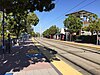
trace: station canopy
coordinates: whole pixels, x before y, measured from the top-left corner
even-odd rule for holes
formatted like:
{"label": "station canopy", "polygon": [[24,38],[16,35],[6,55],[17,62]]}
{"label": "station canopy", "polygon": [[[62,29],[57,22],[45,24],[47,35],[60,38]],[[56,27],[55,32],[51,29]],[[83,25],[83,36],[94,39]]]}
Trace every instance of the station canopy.
{"label": "station canopy", "polygon": [[64,16],[74,15],[78,17],[84,16],[82,17],[87,17],[93,14],[95,13],[93,13],[85,10],[81,10],[79,11],[68,14],[67,14]]}

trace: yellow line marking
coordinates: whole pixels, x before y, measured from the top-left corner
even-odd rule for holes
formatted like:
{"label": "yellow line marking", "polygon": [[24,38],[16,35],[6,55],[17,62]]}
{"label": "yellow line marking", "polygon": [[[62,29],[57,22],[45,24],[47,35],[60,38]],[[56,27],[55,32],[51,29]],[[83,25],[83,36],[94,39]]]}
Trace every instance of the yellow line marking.
{"label": "yellow line marking", "polygon": [[67,64],[63,61],[60,59],[60,61],[56,61],[50,62],[64,75],[83,75],[75,69],[71,67],[71,66]]}

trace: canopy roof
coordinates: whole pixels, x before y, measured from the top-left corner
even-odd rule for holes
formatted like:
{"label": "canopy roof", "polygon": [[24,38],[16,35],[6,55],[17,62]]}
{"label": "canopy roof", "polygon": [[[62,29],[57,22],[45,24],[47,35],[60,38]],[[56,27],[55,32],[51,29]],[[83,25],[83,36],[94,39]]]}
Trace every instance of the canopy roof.
{"label": "canopy roof", "polygon": [[67,14],[64,16],[74,15],[78,17],[80,17],[82,14],[84,18],[85,17],[86,17],[90,15],[95,14],[93,13],[85,10],[81,10],[79,11],[68,14]]}

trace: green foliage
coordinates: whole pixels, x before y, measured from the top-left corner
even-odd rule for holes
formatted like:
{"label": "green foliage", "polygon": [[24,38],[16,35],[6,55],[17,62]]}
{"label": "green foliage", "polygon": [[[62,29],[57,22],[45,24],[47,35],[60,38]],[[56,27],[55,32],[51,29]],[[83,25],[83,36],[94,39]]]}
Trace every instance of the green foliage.
{"label": "green foliage", "polygon": [[[32,12],[36,10],[41,12],[44,11],[48,11],[52,10],[55,6],[54,2],[53,1],[55,0],[1,0],[0,3],[0,11],[5,12],[7,16],[2,18],[7,18],[7,24],[8,26],[6,27],[7,29],[8,30],[12,33],[17,35],[17,37],[19,36],[21,32],[27,32],[27,27],[29,31],[30,27],[31,28],[30,24],[35,25],[37,24],[39,20],[35,20],[37,19],[36,16],[35,17],[33,13],[28,19],[29,23],[29,28],[27,25],[27,21],[26,23],[27,19],[26,21],[27,17],[27,14],[30,12]],[[8,15],[10,14],[12,13],[12,15]],[[34,19],[32,18],[34,17]]]}
{"label": "green foliage", "polygon": [[[2,21],[3,15],[2,17],[2,12],[0,10],[0,36],[2,33]],[[6,25],[7,27],[6,23],[5,26],[3,27],[5,27],[4,31],[5,35],[6,38],[7,36],[7,32]],[[5,20],[6,22],[6,19]]]}
{"label": "green foliage", "polygon": [[89,21],[90,23],[93,22],[93,21],[98,19],[98,16],[95,14],[91,14],[89,17]]}
{"label": "green foliage", "polygon": [[7,30],[9,30],[10,33],[14,34],[18,37],[20,34],[25,32],[30,33],[32,31],[32,27],[31,24],[36,25],[38,22],[39,21],[37,16],[33,13],[29,13],[27,16],[27,13],[22,14],[20,13],[14,14],[14,16],[10,13],[9,15],[8,13],[7,20],[7,28],[6,26]]}
{"label": "green foliage", "polygon": [[49,29],[49,34],[51,35],[55,35],[57,33],[58,29],[58,26],[57,28],[54,24],[54,26],[51,26]]}
{"label": "green foliage", "polygon": [[47,31],[46,29],[43,33],[44,38],[45,37],[50,35],[50,32],[48,28]]}
{"label": "green foliage", "polygon": [[33,31],[29,33],[31,34],[30,35],[34,37],[35,37],[35,32]]}
{"label": "green foliage", "polygon": [[[49,11],[52,10],[55,7],[55,4],[53,3],[54,0],[2,0],[0,1],[0,11],[3,11],[3,9],[5,9],[6,13],[10,13],[13,12],[13,13],[17,13],[18,11],[19,13],[23,13],[24,11],[27,11],[30,10],[32,12],[34,11],[37,10],[39,11],[42,12],[42,11]],[[2,9],[2,8],[4,8]]]}
{"label": "green foliage", "polygon": [[93,23],[94,25],[94,30],[98,33],[99,30],[100,32],[100,19],[99,19]]}
{"label": "green foliage", "polygon": [[98,19],[98,16],[94,14],[94,15],[89,16],[91,17],[89,26],[83,28],[84,30],[89,31],[93,34],[93,31],[96,31],[98,33],[99,30],[100,32],[100,19]]}
{"label": "green foliage", "polygon": [[36,26],[38,24],[39,20],[36,14],[32,13],[29,13],[27,17],[27,22],[29,25],[33,25]]}
{"label": "green foliage", "polygon": [[19,12],[17,15],[16,13],[13,17],[13,15],[7,16],[7,30],[9,30],[9,32],[14,34],[18,37],[20,33],[25,27],[23,21],[24,21],[23,16],[20,16]]}
{"label": "green foliage", "polygon": [[26,26],[27,28],[27,32],[30,33],[31,31],[32,26],[36,26],[38,24],[39,20],[36,14],[34,13],[29,13],[27,16],[27,20],[26,18],[27,22],[27,26]]}
{"label": "green foliage", "polygon": [[40,37],[40,33],[36,32],[35,35],[36,37]]}
{"label": "green foliage", "polygon": [[43,36],[45,37],[51,35],[56,35],[54,34],[59,33],[59,29],[60,28],[56,27],[56,25],[54,25],[52,26],[48,29],[43,32]]}
{"label": "green foliage", "polygon": [[89,31],[88,27],[86,26],[85,26],[81,29],[84,31]]}
{"label": "green foliage", "polygon": [[81,19],[73,15],[69,15],[68,18],[67,17],[64,21],[64,26],[67,27],[71,34],[72,33],[77,32],[81,29],[82,25]]}

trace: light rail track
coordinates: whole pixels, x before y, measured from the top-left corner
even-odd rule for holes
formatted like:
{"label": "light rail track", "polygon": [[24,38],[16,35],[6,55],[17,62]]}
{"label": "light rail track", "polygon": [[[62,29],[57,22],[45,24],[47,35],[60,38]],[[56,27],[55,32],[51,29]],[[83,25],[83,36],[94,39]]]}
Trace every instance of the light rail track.
{"label": "light rail track", "polygon": [[[47,44],[60,49],[66,52],[74,55],[84,59],[92,62],[96,64],[100,65],[100,62],[96,62],[92,60],[82,56],[76,54],[72,52],[66,50],[58,47],[54,45],[52,45],[43,41],[41,41]],[[41,42],[41,44],[42,44],[42,43]]]}
{"label": "light rail track", "polygon": [[[65,49],[58,47],[54,45],[52,45],[46,42],[42,41],[42,43],[40,43],[40,40],[38,40],[38,43],[42,44],[42,46],[45,46],[43,43],[47,44],[58,49],[65,51],[65,53],[68,53],[78,57],[85,60],[85,61],[89,61],[87,62],[94,64],[98,66],[100,66],[100,63],[98,62],[96,62],[92,60],[85,57],[83,57],[74,53],[70,52],[71,51],[66,51]],[[58,53],[58,55],[69,61],[83,69],[88,72],[92,75],[99,75],[97,72],[99,71],[96,71],[94,72],[79,64],[73,61],[66,57],[62,54]],[[35,40],[36,40],[36,39],[35,38]],[[99,72],[99,73],[100,73],[100,72]]]}
{"label": "light rail track", "polygon": [[92,49],[93,48],[88,49],[74,45],[70,45],[61,41],[58,42],[57,40],[53,41],[55,40],[51,40],[43,38],[44,39],[48,41],[52,41],[58,43],[60,42],[62,46],[63,45],[67,45],[67,46],[75,48],[80,49],[84,51],[84,50],[87,51],[92,52],[98,54],[100,54],[100,50],[96,50]]}

